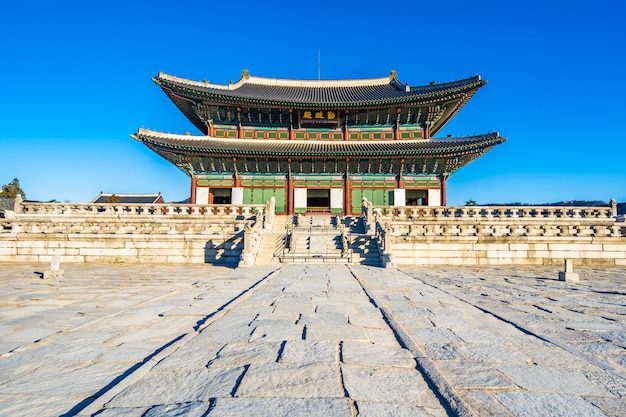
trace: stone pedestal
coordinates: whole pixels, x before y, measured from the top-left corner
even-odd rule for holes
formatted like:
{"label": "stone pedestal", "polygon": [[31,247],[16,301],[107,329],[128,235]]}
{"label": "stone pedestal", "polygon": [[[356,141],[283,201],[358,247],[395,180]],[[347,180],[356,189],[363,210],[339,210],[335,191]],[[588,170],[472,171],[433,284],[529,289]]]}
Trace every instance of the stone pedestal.
{"label": "stone pedestal", "polygon": [[564,265],[564,271],[560,272],[559,273],[559,280],[562,281],[574,283],[578,283],[579,281],[579,274],[574,272],[573,271],[573,261],[571,260],[565,260]]}
{"label": "stone pedestal", "polygon": [[50,270],[46,271],[44,271],[43,276],[44,279],[57,279],[63,277],[63,270],[60,269],[60,256],[58,255],[54,255],[51,260],[51,265]]}

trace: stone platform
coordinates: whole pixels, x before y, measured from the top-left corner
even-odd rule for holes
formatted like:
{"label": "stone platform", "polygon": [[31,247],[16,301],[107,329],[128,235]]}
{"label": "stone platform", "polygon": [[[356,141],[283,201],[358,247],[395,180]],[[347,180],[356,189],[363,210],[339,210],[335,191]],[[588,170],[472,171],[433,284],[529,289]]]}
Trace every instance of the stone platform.
{"label": "stone platform", "polygon": [[56,280],[41,279],[46,264],[0,264],[0,416],[97,416],[275,416],[292,415],[315,416],[626,416],[626,268],[578,268],[579,284],[558,281],[559,268],[541,267],[423,268],[384,269],[362,266],[330,265],[298,265],[257,267],[245,270],[203,265],[97,264],[63,264],[64,275]]}

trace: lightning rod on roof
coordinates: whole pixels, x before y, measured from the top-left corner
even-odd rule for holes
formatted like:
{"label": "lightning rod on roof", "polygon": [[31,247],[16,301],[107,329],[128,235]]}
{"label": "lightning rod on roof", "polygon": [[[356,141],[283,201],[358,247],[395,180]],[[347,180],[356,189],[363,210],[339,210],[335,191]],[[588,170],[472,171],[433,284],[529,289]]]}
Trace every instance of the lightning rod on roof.
{"label": "lightning rod on roof", "polygon": [[318,82],[321,78],[321,49],[318,48]]}

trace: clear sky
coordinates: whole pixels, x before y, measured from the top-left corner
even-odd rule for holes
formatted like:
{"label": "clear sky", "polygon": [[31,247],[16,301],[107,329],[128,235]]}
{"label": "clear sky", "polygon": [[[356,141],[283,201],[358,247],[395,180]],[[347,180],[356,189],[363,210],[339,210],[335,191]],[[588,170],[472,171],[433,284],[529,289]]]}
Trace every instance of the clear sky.
{"label": "clear sky", "polygon": [[141,127],[167,132],[200,134],[151,79],[160,71],[190,79],[224,83],[238,80],[244,67],[253,75],[278,78],[317,79],[319,49],[322,79],[385,77],[394,68],[400,81],[415,85],[455,80],[479,74],[488,82],[437,136],[460,136],[496,130],[509,140],[454,174],[448,182],[448,205],[462,205],[470,198],[482,204],[515,202],[542,203],[581,199],[626,202],[626,23],[626,2],[621,0],[591,1],[496,0],[482,1],[248,1],[5,1],[0,12],[0,186],[18,177],[28,199],[89,202],[101,191],[117,193],[161,192],[168,202],[189,198],[190,180],[185,174],[128,136]]}

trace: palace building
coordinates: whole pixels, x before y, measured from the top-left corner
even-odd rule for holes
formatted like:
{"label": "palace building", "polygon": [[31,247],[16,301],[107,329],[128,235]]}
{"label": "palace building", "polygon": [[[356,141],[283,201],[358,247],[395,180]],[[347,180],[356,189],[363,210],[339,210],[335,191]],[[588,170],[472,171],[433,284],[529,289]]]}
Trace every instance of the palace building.
{"label": "palace building", "polygon": [[244,70],[239,81],[225,85],[194,81],[160,73],[153,80],[203,135],[168,134],[142,129],[132,136],[191,176],[191,204],[259,204],[275,196],[277,212],[289,214],[306,212],[360,214],[362,197],[366,197],[376,205],[407,206],[423,205],[438,206],[446,204],[446,181],[451,174],[505,140],[497,132],[475,136],[435,138],[436,134],[451,120],[486,81],[477,76],[457,81],[416,86],[400,83],[394,70],[388,77],[350,80],[298,80],[255,77]]}

